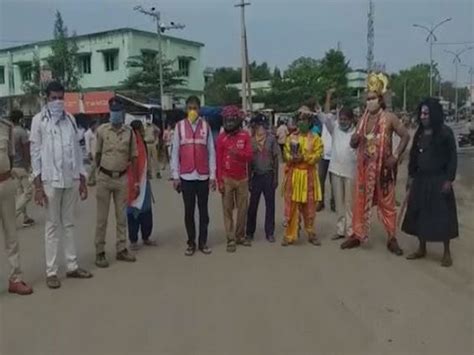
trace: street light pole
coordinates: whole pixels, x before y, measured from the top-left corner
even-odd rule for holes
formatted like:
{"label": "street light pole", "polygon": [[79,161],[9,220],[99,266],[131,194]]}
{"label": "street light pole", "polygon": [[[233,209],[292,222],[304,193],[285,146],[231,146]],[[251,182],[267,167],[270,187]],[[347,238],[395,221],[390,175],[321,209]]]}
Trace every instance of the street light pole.
{"label": "street light pole", "polygon": [[466,47],[466,48],[459,50],[456,52],[445,50],[446,53],[453,55],[453,62],[455,65],[455,119],[457,123],[459,119],[458,114],[458,67],[460,63],[461,65],[461,57],[459,56],[465,52],[474,48],[474,47]]}
{"label": "street light pole", "polygon": [[[156,21],[157,27],[158,49],[158,56],[160,88],[160,102],[162,113],[164,106],[164,91],[163,68],[163,64],[164,54],[162,50],[162,35],[165,31],[173,29],[184,29],[186,26],[181,24],[172,22],[168,25],[161,22],[161,12],[153,6],[150,10],[146,10],[141,6],[134,6],[134,10],[151,17]],[[164,121],[162,118],[162,123],[164,126]]]}
{"label": "street light pole", "polygon": [[413,28],[414,27],[420,28],[428,32],[428,35],[425,41],[429,43],[430,55],[430,96],[433,96],[433,45],[437,40],[437,38],[435,34],[436,29],[438,29],[443,24],[452,20],[452,18],[448,18],[444,20],[435,25],[430,27],[430,28],[426,26],[417,24],[413,24]]}
{"label": "street light pole", "polygon": [[241,73],[242,87],[242,110],[247,114],[250,105],[250,112],[252,109],[250,74],[248,64],[248,57],[247,38],[245,20],[245,7],[251,5],[249,2],[245,2],[245,0],[241,0],[241,2],[234,7],[241,7],[241,55],[242,69]]}

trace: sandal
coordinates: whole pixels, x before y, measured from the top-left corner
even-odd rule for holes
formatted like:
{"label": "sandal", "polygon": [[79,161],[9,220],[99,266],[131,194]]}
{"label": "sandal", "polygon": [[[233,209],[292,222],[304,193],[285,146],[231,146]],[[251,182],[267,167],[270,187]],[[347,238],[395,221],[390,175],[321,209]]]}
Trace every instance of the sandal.
{"label": "sandal", "polygon": [[92,273],[88,272],[89,271],[79,268],[76,269],[76,270],[69,272],[66,273],[66,277],[69,278],[84,279],[88,279],[93,277]]}
{"label": "sandal", "polygon": [[157,242],[154,240],[147,239],[149,240],[144,240],[143,243],[144,246],[154,247],[157,246]]}
{"label": "sandal", "polygon": [[315,246],[321,246],[321,243],[318,238],[314,237],[314,238],[309,239],[309,243]]}
{"label": "sandal", "polygon": [[399,246],[397,239],[393,238],[392,238],[388,241],[387,245],[387,249],[392,253],[398,256],[399,256],[403,255],[403,251]]}

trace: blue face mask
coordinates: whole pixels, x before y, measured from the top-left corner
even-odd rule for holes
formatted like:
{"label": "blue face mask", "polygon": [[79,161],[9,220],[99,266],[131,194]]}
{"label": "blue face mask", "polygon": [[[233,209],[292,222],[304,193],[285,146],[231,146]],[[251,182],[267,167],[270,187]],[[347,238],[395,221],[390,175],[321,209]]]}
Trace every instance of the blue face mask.
{"label": "blue face mask", "polygon": [[124,112],[122,111],[111,111],[110,114],[110,123],[114,125],[119,125],[124,123]]}

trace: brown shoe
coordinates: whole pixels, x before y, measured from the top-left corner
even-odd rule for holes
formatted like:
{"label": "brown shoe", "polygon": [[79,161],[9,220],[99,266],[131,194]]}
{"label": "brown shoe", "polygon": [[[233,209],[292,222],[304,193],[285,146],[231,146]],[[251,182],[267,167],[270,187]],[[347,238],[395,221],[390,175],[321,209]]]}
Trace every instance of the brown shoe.
{"label": "brown shoe", "polygon": [[61,283],[59,279],[56,275],[51,275],[53,276],[49,276],[46,278],[46,282],[47,286],[51,289],[57,289],[61,287]]}
{"label": "brown shoe", "polygon": [[387,249],[392,253],[398,256],[404,255],[403,254],[403,250],[400,248],[396,238],[392,238],[388,241],[387,245]]}
{"label": "brown shoe", "polygon": [[8,292],[13,294],[24,295],[29,295],[33,293],[33,289],[23,281],[9,281],[9,285]]}
{"label": "brown shoe", "polygon": [[129,253],[127,249],[124,249],[116,254],[116,260],[120,261],[129,262],[136,262],[136,257]]}
{"label": "brown shoe", "polygon": [[351,249],[355,248],[360,247],[361,243],[360,240],[354,237],[351,237],[349,238],[341,244],[341,249]]}

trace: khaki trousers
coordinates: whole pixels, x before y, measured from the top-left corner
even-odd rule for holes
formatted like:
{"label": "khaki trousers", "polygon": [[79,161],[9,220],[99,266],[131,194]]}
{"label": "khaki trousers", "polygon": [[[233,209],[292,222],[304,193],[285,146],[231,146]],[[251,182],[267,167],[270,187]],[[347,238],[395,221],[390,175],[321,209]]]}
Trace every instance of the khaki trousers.
{"label": "khaki trousers", "polygon": [[113,198],[115,207],[116,229],[116,248],[117,252],[123,251],[126,247],[126,218],[127,196],[127,179],[126,175],[119,178],[113,178],[101,172],[99,172],[97,180],[97,190],[96,194],[97,202],[97,220],[95,240],[96,252],[98,254],[105,252],[105,243],[111,197]]}
{"label": "khaki trousers", "polygon": [[19,245],[17,235],[15,213],[15,182],[11,179],[1,182],[0,183],[0,231],[4,238],[5,249],[10,266],[9,279],[14,282],[21,281],[21,271],[20,266]]}
{"label": "khaki trousers", "polygon": [[[245,238],[245,232],[248,204],[248,197],[249,193],[248,186],[248,179],[240,180],[240,181],[228,178],[224,178],[224,193],[222,194],[222,198],[224,221],[228,244],[233,244],[237,241],[243,241]],[[234,223],[233,212],[236,207],[237,211],[237,217],[235,225],[235,232],[234,229]]]}
{"label": "khaki trousers", "polygon": [[337,235],[342,236],[349,237],[353,235],[352,222],[352,216],[354,184],[354,180],[352,179],[333,174],[331,174],[332,184],[335,202],[337,217]]}
{"label": "khaki trousers", "polygon": [[95,185],[96,183],[96,175],[97,167],[95,158],[93,158],[90,162],[90,169],[88,179],[88,184],[91,185]]}
{"label": "khaki trousers", "polygon": [[24,219],[28,218],[26,210],[27,204],[31,201],[33,193],[32,184],[29,172],[24,168],[12,168],[12,176],[14,177],[16,184],[16,217],[20,216]]}

